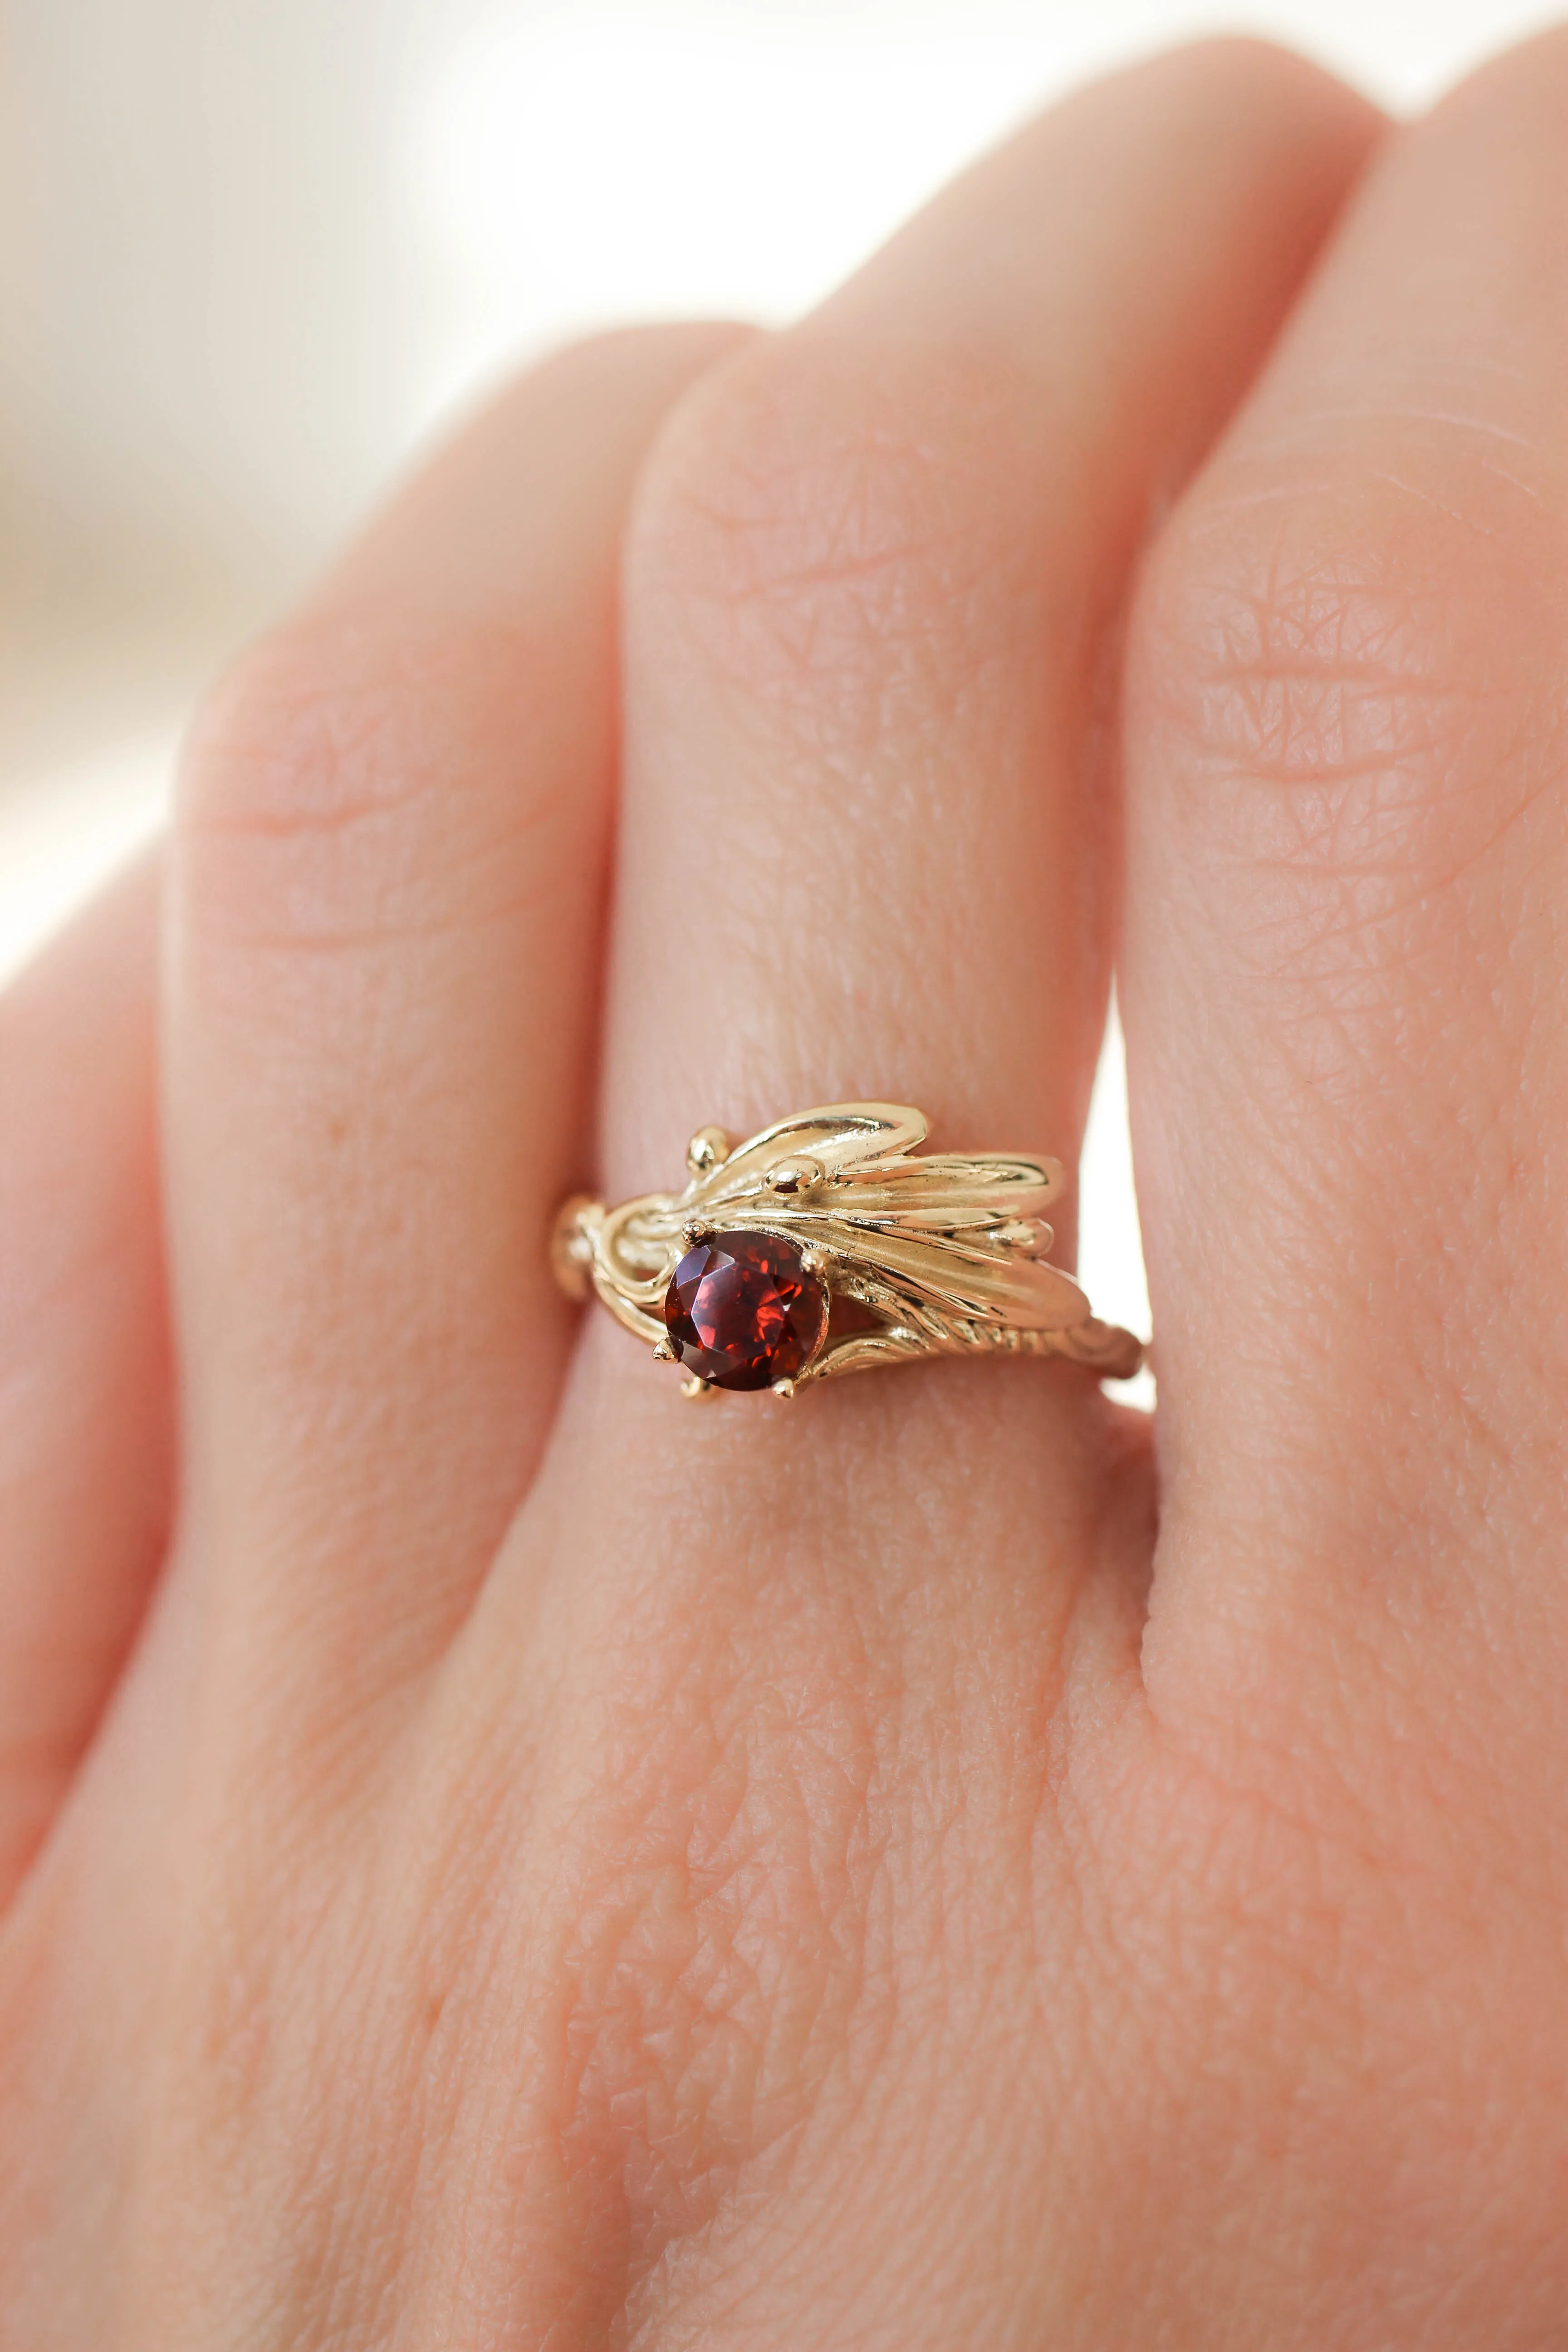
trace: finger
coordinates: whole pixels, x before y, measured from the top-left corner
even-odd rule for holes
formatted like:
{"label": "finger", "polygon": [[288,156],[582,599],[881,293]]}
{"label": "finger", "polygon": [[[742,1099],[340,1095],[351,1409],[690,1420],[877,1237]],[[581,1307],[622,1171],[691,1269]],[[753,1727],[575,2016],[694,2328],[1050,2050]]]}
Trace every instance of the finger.
{"label": "finger", "polygon": [[171,1401],[154,1132],[154,935],[160,864],[148,856],[120,880],[0,1000],[0,1904],[7,1898],[47,1831],[101,1711],[143,1609],[167,1531],[171,1478]]}
{"label": "finger", "polygon": [[543,1259],[550,1209],[581,1166],[616,730],[614,582],[623,508],[647,439],[674,394],[733,337],[729,328],[688,328],[606,339],[559,358],[503,398],[392,509],[301,615],[245,663],[197,730],[175,842],[168,1131],[180,1338],[186,1375],[189,1518],[263,1607],[291,1623],[296,1660],[349,1692],[424,1645],[461,1599],[520,1496],[549,1411],[567,1333]]}
{"label": "finger", "polygon": [[[616,1196],[668,1182],[693,1128],[713,1118],[742,1133],[788,1109],[848,1096],[921,1104],[951,1147],[1073,1149],[1103,1013],[1111,782],[1099,756],[1119,602],[1149,513],[1194,460],[1250,373],[1372,132],[1365,110],[1310,70],[1262,48],[1223,47],[1162,62],[1075,101],[963,184],[811,322],[725,363],[677,412],[640,485],[626,566],[627,758],[605,1098],[606,1177]],[[1045,1753],[1069,1647],[1065,1619],[1100,1559],[1143,1547],[1141,1481],[1122,1510],[1093,1386],[960,1364],[830,1387],[788,1410],[738,1398],[695,1417],[609,1318],[600,1318],[531,1510],[562,1570],[497,1576],[458,1648],[447,1720],[488,1727],[483,1786],[527,1789],[531,1850],[507,1980],[573,1988],[529,2034],[529,2108],[505,2119],[515,2143],[550,2148],[520,2208],[510,2181],[463,2210],[462,2246],[506,2241],[516,2284],[504,2320],[521,2338],[585,2341],[610,2318],[580,2300],[584,2276],[649,2330],[721,2344],[750,2340],[767,2315],[733,2299],[737,2273],[778,2259],[764,2149],[815,2148],[821,2197],[807,2221],[818,2272],[857,2276],[853,2151],[811,2118],[867,2047],[912,2135],[928,2053],[860,1994],[883,1968],[887,1854],[901,1918],[952,1919],[952,1891],[988,1846],[1015,1856],[1022,1758]],[[1035,1845],[1025,1874],[1064,1937],[1075,1892]],[[527,1698],[494,1672],[531,1635]],[[1034,2098],[1011,2104],[1021,2178]],[[481,2084],[474,2128],[496,2127]],[[431,2229],[433,2271],[453,2242]]]}
{"label": "finger", "polygon": [[858,1097],[921,1105],[945,1147],[1046,1150],[1072,1162],[1102,1027],[1116,842],[1105,705],[1126,578],[1151,512],[1184,476],[1255,364],[1370,135],[1368,110],[1306,66],[1240,43],[1181,53],[1090,92],[1046,120],[958,186],[837,298],[791,334],[738,354],[684,404],[645,480],[628,556],[628,763],[605,1098],[609,1169],[616,1193],[669,1181],[692,1128],[712,1118],[742,1136],[794,1108]]}
{"label": "finger", "polygon": [[1339,1671],[1347,1637],[1395,1659],[1449,1718],[1458,1643],[1467,1686],[1489,1656],[1558,1675],[1568,1615],[1539,1540],[1562,1498],[1567,1174],[1558,1139],[1568,1103],[1562,601],[1568,572],[1568,283],[1561,268],[1568,42],[1557,36],[1489,68],[1395,144],[1359,197],[1282,349],[1173,527],[1153,568],[1135,635],[1128,736],[1131,856],[1125,999],[1143,1212],[1159,1339],[1170,1535],[1148,1656],[1213,1664],[1216,1640],[1240,1685],[1296,1687],[1303,1661],[1336,1724],[1356,1684]]}
{"label": "finger", "polygon": [[[626,560],[626,765],[605,1092],[606,1175],[616,1197],[668,1182],[692,1129],[713,1119],[742,1134],[790,1109],[849,1097],[921,1104],[951,1147],[1073,1150],[1100,1030],[1114,847],[1102,746],[1118,608],[1146,523],[1240,392],[1367,143],[1367,111],[1310,69],[1258,47],[1222,45],[1163,61],[1096,89],[1042,122],[950,194],[803,328],[732,357],[681,404],[641,482]],[[1098,1559],[1143,1544],[1140,1494],[1110,1527],[1112,1457],[1089,1386],[963,1364],[844,1383],[789,1408],[738,1398],[694,1416],[624,1335],[601,1318],[533,1508],[570,1531],[563,1574],[497,1576],[456,1659],[484,1668],[531,1633],[527,1774],[489,1757],[475,1780],[528,1787],[533,1864],[515,1905],[524,1950],[508,1980],[573,1988],[530,2042],[530,2113],[506,2118],[517,2142],[561,2151],[520,2207],[509,2186],[463,2210],[463,2248],[505,2234],[517,2284],[504,2318],[520,2338],[587,2341],[616,2305],[648,2332],[728,2346],[777,2327],[777,2305],[737,2301],[736,2277],[780,2274],[767,2151],[807,2147],[819,2193],[804,2222],[816,2275],[864,2277],[855,2147],[828,2121],[842,2068],[878,2132],[921,2139],[931,2053],[865,1993],[890,1960],[884,1900],[942,1940],[994,1852],[1015,1855],[1021,1758],[1046,1748],[1068,1654],[1110,1663],[1099,1629],[1070,1645],[1066,1620]],[[1040,2177],[1028,2119],[1052,2105],[1049,2090],[996,2106],[1019,2178]],[[1037,1843],[1026,1869],[1043,1919],[1071,1920],[1078,1896]],[[973,2213],[956,2209],[937,2267],[973,2261]],[[453,1699],[450,1721],[506,1724],[512,1683],[485,1704]],[[838,2343],[848,2322],[816,2310],[801,2333]],[[1000,2297],[1031,2305],[999,2242]],[[582,2279],[604,2283],[606,2310],[584,2309]],[[481,2086],[474,2129],[495,2130]]]}

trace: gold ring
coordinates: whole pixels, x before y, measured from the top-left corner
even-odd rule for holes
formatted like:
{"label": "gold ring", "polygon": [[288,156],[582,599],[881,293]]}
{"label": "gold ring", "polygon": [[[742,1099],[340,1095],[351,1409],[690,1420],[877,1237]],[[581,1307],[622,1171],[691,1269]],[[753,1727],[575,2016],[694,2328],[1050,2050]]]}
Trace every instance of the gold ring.
{"label": "gold ring", "polygon": [[810,1381],[934,1355],[1062,1355],[1103,1378],[1130,1379],[1146,1352],[1134,1334],[1096,1319],[1079,1284],[1043,1259],[1053,1235],[1039,1213],[1062,1189],[1060,1163],[1034,1157],[914,1155],[929,1127],[918,1109],[856,1102],[809,1110],[777,1122],[737,1147],[715,1126],[700,1129],[688,1148],[689,1181],[681,1192],[647,1194],[612,1209],[584,1194],[563,1203],[553,1229],[552,1264],[566,1295],[583,1300],[592,1293],[661,1361],[683,1365],[686,1395],[767,1389],[786,1399]]}

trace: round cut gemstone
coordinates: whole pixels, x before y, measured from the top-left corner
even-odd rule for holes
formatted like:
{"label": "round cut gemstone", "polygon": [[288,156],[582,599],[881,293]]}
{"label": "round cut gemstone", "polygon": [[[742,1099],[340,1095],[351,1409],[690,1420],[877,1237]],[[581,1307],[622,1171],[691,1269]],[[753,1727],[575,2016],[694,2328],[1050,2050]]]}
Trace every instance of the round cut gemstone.
{"label": "round cut gemstone", "polygon": [[666,1293],[665,1318],[668,1336],[682,1363],[696,1376],[723,1390],[758,1390],[799,1374],[819,1348],[828,1321],[828,1292],[822,1278],[805,1270],[800,1251],[788,1241],[755,1231],[718,1232],[690,1248],[678,1264]]}

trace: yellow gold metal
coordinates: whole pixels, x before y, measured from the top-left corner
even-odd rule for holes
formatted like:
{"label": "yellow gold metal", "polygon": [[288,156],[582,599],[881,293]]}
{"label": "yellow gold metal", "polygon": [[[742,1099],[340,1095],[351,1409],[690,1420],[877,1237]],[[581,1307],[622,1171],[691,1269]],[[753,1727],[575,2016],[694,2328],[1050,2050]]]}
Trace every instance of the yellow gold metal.
{"label": "yellow gold metal", "polygon": [[[1053,1237],[1040,1213],[1062,1188],[1062,1168],[1053,1160],[1006,1154],[917,1156],[929,1130],[925,1117],[910,1107],[858,1102],[803,1111],[732,1147],[721,1128],[700,1129],[688,1150],[689,1181],[679,1194],[652,1193],[612,1208],[582,1194],[563,1204],[552,1241],[552,1263],[562,1287],[574,1299],[595,1293],[620,1324],[668,1361],[663,1300],[677,1265],[689,1246],[724,1230],[769,1233],[793,1242],[807,1269],[862,1310],[858,1328],[830,1329],[814,1359],[773,1391],[783,1397],[827,1376],[937,1355],[1063,1355],[1102,1378],[1129,1379],[1140,1369],[1146,1349],[1133,1334],[1097,1319],[1077,1282],[1044,1259]],[[709,1396],[712,1385],[693,1376],[680,1383],[686,1396]]]}
{"label": "yellow gold metal", "polygon": [[552,1236],[551,1261],[559,1286],[569,1298],[577,1301],[587,1300],[594,1289],[595,1233],[603,1214],[602,1205],[586,1193],[569,1197],[558,1213]]}
{"label": "yellow gold metal", "polygon": [[699,1130],[691,1139],[687,1150],[688,1171],[694,1176],[705,1175],[728,1157],[731,1148],[730,1139],[724,1129],[716,1126],[710,1126]]}
{"label": "yellow gold metal", "polygon": [[782,1160],[766,1171],[762,1181],[769,1191],[779,1195],[799,1194],[809,1191],[823,1181],[826,1171],[818,1161],[806,1158]]}

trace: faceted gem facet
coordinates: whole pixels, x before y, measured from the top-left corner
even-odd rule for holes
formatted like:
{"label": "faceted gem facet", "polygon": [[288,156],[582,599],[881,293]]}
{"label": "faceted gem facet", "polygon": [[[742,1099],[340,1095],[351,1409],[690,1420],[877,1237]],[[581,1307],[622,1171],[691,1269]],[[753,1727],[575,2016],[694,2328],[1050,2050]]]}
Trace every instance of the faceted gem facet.
{"label": "faceted gem facet", "polygon": [[829,1303],[826,1283],[804,1268],[800,1250],[784,1239],[761,1232],[717,1232],[691,1247],[679,1263],[667,1290],[664,1315],[668,1336],[682,1363],[692,1373],[720,1389],[758,1390],[799,1374],[816,1352],[826,1328]]}

